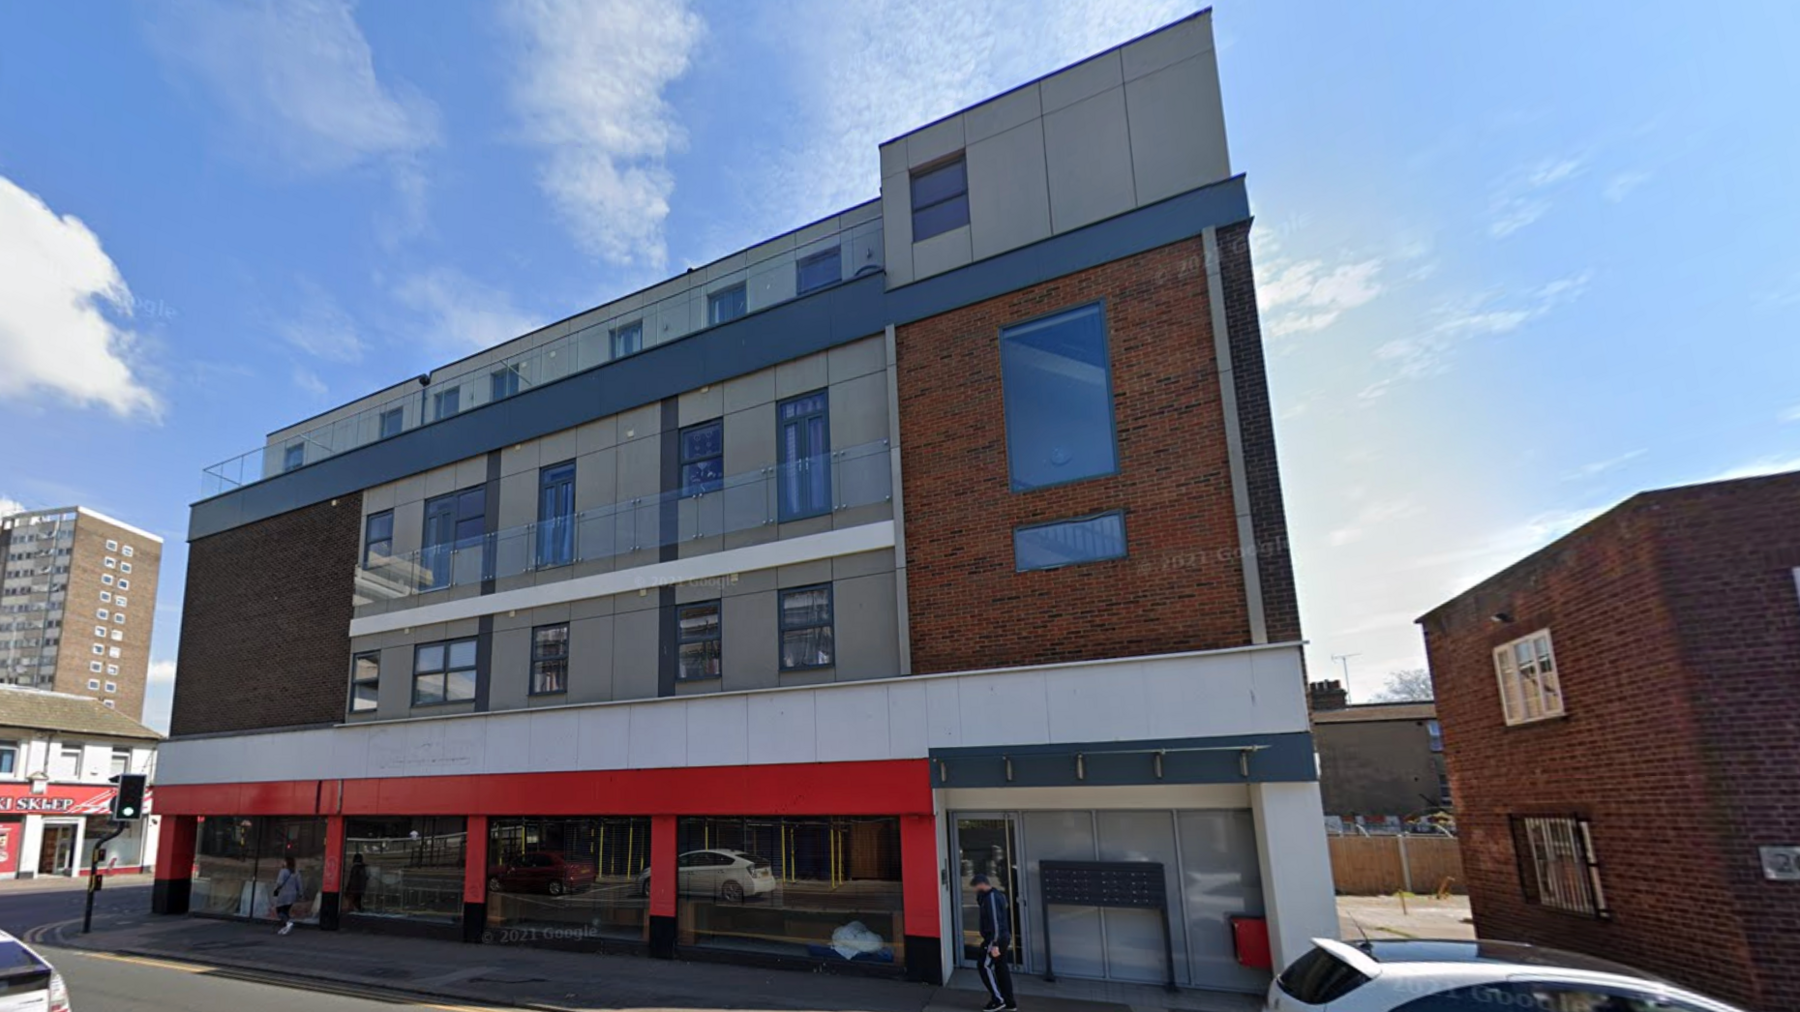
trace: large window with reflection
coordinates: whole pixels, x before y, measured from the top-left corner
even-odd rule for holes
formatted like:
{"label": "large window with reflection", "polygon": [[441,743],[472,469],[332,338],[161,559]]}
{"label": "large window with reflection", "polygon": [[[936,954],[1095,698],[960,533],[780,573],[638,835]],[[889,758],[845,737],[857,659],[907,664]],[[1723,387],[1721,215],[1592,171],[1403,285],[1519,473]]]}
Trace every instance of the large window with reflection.
{"label": "large window with reflection", "polygon": [[462,912],[467,823],[463,817],[351,817],[346,819],[341,913],[346,915],[393,918],[442,923],[458,923]]}
{"label": "large window with reflection", "polygon": [[796,957],[899,967],[904,961],[901,867],[898,820],[891,817],[719,817],[679,819],[677,848],[678,944]]}
{"label": "large window with reflection", "polygon": [[570,943],[598,940],[643,941],[646,932],[650,857],[650,820],[646,818],[507,817],[490,819],[488,851],[488,939],[501,944]]}
{"label": "large window with reflection", "polygon": [[316,924],[325,846],[326,822],[321,818],[211,816],[199,820],[190,903],[192,913],[225,917],[274,918],[272,895],[274,881],[288,856],[295,857],[295,869],[301,878],[302,894],[293,911],[295,921]]}

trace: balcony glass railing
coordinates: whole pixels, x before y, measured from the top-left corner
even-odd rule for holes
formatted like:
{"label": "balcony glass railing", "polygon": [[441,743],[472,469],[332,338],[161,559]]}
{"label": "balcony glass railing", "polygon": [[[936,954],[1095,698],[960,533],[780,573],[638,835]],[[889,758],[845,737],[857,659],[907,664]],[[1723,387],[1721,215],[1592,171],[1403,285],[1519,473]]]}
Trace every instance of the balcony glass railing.
{"label": "balcony glass railing", "polygon": [[795,462],[726,477],[698,491],[666,493],[630,499],[567,517],[532,523],[473,538],[370,561],[356,572],[356,604],[384,601],[626,556],[632,553],[891,501],[891,463],[887,439]]}
{"label": "balcony glass railing", "polygon": [[593,368],[777,304],[883,269],[882,222],[879,216],[774,253],[671,296],[616,313],[548,343],[453,374],[433,377],[428,385],[277,440],[204,469],[201,495],[208,497],[263,480]]}

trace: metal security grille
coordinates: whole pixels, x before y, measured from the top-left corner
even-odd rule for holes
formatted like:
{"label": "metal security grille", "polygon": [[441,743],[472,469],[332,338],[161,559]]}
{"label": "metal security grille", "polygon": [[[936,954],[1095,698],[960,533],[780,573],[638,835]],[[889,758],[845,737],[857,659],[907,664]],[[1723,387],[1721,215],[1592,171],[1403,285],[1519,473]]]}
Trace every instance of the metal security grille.
{"label": "metal security grille", "polygon": [[1511,823],[1522,886],[1528,902],[1571,913],[1604,919],[1612,916],[1606,906],[1589,822],[1577,817],[1529,817],[1513,816]]}

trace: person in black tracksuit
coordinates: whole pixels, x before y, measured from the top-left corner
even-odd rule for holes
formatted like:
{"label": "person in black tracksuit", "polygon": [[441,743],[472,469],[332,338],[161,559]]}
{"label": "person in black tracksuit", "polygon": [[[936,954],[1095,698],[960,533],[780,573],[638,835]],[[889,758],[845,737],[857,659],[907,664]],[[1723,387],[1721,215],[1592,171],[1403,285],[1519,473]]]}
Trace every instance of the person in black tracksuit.
{"label": "person in black tracksuit", "polygon": [[1017,1012],[1009,966],[1009,952],[1012,942],[1011,921],[1009,903],[1005,894],[993,887],[986,875],[977,873],[970,881],[977,893],[981,946],[978,971],[991,999],[984,1007],[984,1012]]}

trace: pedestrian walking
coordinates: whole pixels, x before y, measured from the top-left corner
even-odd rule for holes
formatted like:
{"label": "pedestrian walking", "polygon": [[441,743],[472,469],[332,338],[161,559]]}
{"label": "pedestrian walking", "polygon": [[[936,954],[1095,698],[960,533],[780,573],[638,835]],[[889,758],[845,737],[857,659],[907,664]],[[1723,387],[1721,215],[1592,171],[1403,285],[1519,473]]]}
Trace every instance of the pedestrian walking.
{"label": "pedestrian walking", "polygon": [[976,891],[982,948],[977,970],[991,998],[984,1008],[984,1012],[1016,1012],[1017,1006],[1015,1001],[1009,963],[1012,940],[1010,905],[1006,896],[992,885],[986,874],[976,874],[970,881]]}
{"label": "pedestrian walking", "polygon": [[284,860],[284,866],[278,874],[274,885],[273,899],[278,917],[284,922],[277,934],[288,935],[294,925],[292,917],[292,908],[300,899],[303,893],[303,881],[295,867],[295,858],[291,855],[287,855]]}

